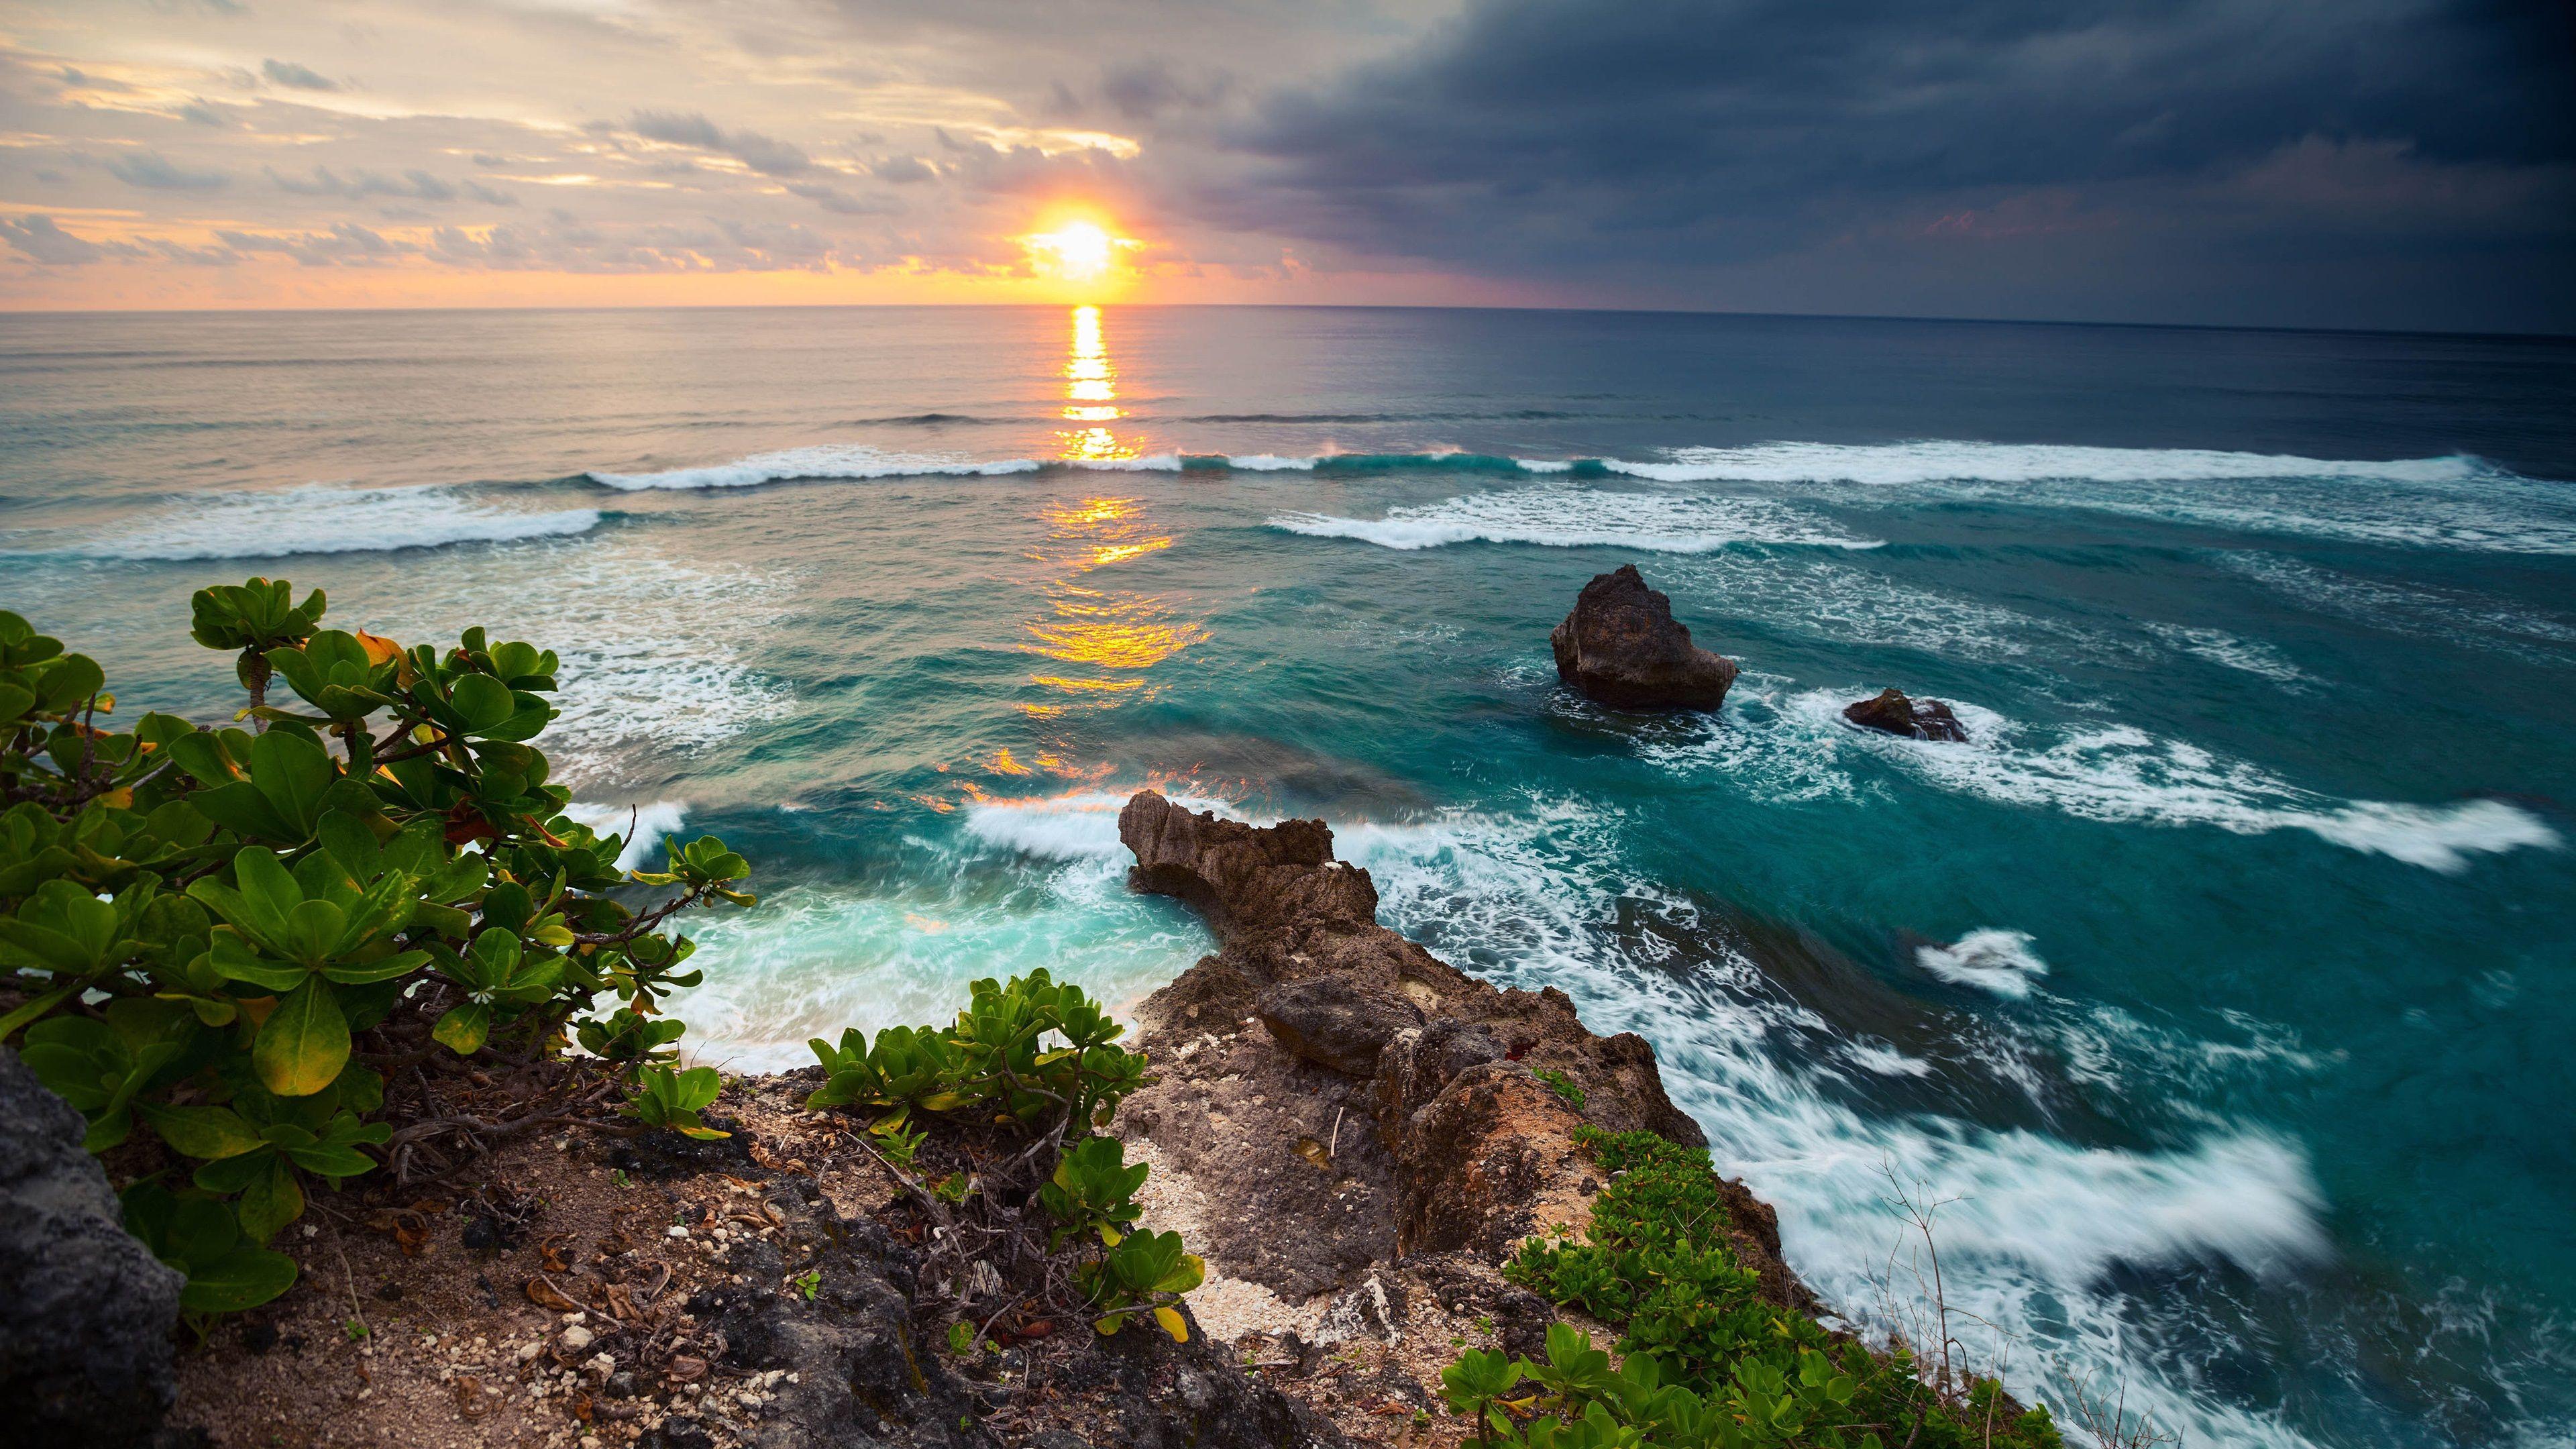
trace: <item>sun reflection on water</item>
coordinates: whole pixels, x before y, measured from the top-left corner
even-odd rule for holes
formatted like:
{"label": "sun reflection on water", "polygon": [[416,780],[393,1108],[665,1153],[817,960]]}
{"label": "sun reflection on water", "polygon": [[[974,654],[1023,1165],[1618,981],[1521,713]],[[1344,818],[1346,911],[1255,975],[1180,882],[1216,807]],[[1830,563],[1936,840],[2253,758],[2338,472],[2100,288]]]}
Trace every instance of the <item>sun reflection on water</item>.
{"label": "sun reflection on water", "polygon": [[[1022,703],[1022,711],[1039,718],[1061,716],[1071,709],[1110,708],[1154,697],[1160,690],[1144,673],[1209,636],[1203,625],[1180,615],[1165,596],[1104,585],[1085,576],[1171,548],[1176,539],[1155,529],[1138,498],[1103,495],[1044,504],[1040,515],[1050,530],[1030,556],[1055,576],[1042,586],[1049,611],[1025,625],[1029,640],[1020,647],[1069,668],[1029,675],[1029,682],[1048,692],[1043,700]],[[1077,463],[1108,463],[1136,458],[1140,450],[1107,425],[1125,416],[1117,400],[1118,370],[1110,353],[1099,306],[1083,305],[1070,309],[1071,339],[1061,374],[1066,389],[1061,418],[1079,425],[1058,431],[1061,460]]]}

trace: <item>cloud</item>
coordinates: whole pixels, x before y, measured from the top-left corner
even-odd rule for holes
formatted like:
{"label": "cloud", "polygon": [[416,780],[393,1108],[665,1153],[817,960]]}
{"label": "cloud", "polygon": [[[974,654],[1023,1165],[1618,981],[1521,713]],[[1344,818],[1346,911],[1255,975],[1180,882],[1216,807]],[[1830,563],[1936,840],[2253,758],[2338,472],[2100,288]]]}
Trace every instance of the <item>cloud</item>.
{"label": "cloud", "polygon": [[129,185],[141,188],[160,190],[203,190],[220,188],[228,183],[229,177],[223,172],[191,170],[174,164],[156,152],[142,152],[112,159],[105,164],[109,172]]}
{"label": "cloud", "polygon": [[1103,98],[1121,115],[1132,120],[1149,120],[1165,110],[1183,107],[1205,107],[1222,99],[1231,88],[1231,77],[1223,72],[1208,73],[1194,81],[1182,79],[1168,62],[1158,59],[1120,61],[1104,69],[1101,87]]}
{"label": "cloud", "polygon": [[[2183,194],[2313,136],[2403,143],[2430,165],[2565,166],[2576,160],[2576,89],[2549,56],[2547,7],[2502,0],[2402,0],[2310,11],[2247,0],[2067,7],[2048,0],[1966,0],[1952,7],[1869,0],[1820,9],[1802,0],[1645,1],[1609,7],[1569,0],[1470,0],[1464,12],[1412,48],[1316,84],[1273,93],[1224,136],[1230,149],[1268,164],[1199,186],[1205,212],[1241,226],[1291,230],[1357,250],[1522,274],[1595,274],[1641,260],[1688,272],[1821,247],[1924,213],[1932,217],[2052,190],[2074,191],[2112,227],[2182,222]],[[2307,227],[2293,205],[2227,226]],[[1123,94],[1142,107],[1163,94],[1140,72]]]}
{"label": "cloud", "polygon": [[902,211],[900,205],[886,198],[853,196],[827,184],[817,183],[790,183],[787,188],[790,193],[814,201],[828,211],[844,215],[889,215]]}
{"label": "cloud", "polygon": [[[295,176],[264,168],[273,183],[289,193],[306,196],[329,196],[358,200],[376,197],[403,198],[437,202],[452,201],[458,194],[456,187],[420,169],[407,169],[398,179],[361,168],[344,175],[317,164],[308,178]],[[479,198],[490,202],[501,195],[470,181],[467,186]],[[512,204],[507,199],[498,204]]]}
{"label": "cloud", "polygon": [[460,183],[461,191],[475,199],[495,206],[515,206],[519,204],[518,199],[514,194],[500,191],[468,178]]}
{"label": "cloud", "polygon": [[341,89],[338,83],[301,64],[271,58],[263,61],[260,72],[269,82],[290,88],[314,91],[335,91]]}
{"label": "cloud", "polygon": [[799,146],[751,131],[724,131],[699,113],[637,112],[630,125],[635,134],[647,139],[732,156],[754,171],[780,177],[803,174],[816,169],[810,157]]}
{"label": "cloud", "polygon": [[897,156],[880,160],[870,167],[870,174],[880,180],[897,184],[911,184],[936,180],[939,173],[920,158],[908,156]]}
{"label": "cloud", "polygon": [[46,265],[78,265],[98,260],[107,254],[106,249],[61,229],[48,215],[30,215],[20,219],[0,218],[0,238],[5,238],[13,248],[35,261]]}
{"label": "cloud", "polygon": [[212,104],[202,98],[193,98],[176,113],[182,118],[192,123],[214,128],[226,128],[231,124]]}
{"label": "cloud", "polygon": [[291,256],[306,266],[371,265],[421,250],[416,246],[386,237],[354,222],[340,221],[323,233],[251,233],[229,229],[217,230],[217,239],[236,253],[278,253]]}

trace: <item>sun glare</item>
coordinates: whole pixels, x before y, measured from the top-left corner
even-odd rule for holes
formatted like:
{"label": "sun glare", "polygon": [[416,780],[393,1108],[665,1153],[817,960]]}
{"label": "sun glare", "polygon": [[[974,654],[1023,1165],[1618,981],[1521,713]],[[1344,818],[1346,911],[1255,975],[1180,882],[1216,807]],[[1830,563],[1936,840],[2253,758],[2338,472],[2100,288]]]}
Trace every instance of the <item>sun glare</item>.
{"label": "sun glare", "polygon": [[1115,235],[1096,221],[1073,218],[1048,230],[1020,237],[1033,269],[1041,276],[1076,285],[1087,286],[1109,281],[1120,269],[1120,253],[1137,245],[1133,240]]}

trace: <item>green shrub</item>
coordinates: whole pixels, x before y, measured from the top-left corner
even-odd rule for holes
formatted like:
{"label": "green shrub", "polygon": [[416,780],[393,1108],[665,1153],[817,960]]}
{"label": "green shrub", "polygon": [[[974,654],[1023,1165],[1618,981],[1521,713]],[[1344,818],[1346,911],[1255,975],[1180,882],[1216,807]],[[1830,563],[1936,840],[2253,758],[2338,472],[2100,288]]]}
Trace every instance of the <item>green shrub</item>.
{"label": "green shrub", "polygon": [[1680,1449],[1749,1449],[1753,1446],[1813,1445],[1821,1449],[1879,1449],[1894,1443],[1929,1449],[2055,1449],[2061,1441],[2045,1409],[2012,1412],[1997,1383],[1977,1378],[1949,1395],[1924,1382],[1901,1344],[1884,1357],[1829,1333],[1812,1318],[1761,1299],[1758,1275],[1738,1262],[1729,1234],[1730,1220],[1707,1154],[1645,1132],[1613,1133],[1583,1125],[1573,1135],[1614,1178],[1595,1200],[1582,1242],[1528,1240],[1505,1268],[1506,1277],[1620,1330],[1618,1368],[1578,1330],[1551,1325],[1546,1365],[1470,1349],[1442,1373],[1450,1408],[1473,1422],[1472,1449],[1608,1449],[1611,1445]]}
{"label": "green shrub", "polygon": [[[249,704],[222,728],[148,712],[122,733],[100,723],[116,708],[98,664],[0,610],[0,1003],[0,1040],[19,1039],[28,1067],[85,1115],[92,1152],[159,1145],[180,1162],[126,1188],[128,1226],[189,1278],[182,1304],[200,1315],[256,1306],[293,1284],[294,1263],[263,1245],[303,1211],[308,1185],[332,1187],[376,1169],[393,1135],[381,1066],[431,1047],[468,1057],[502,1045],[518,1060],[562,1051],[569,1030],[622,1073],[648,1073],[632,1112],[693,1127],[697,1088],[664,1081],[679,1023],[653,1020],[667,992],[700,979],[681,968],[693,946],[660,929],[678,910],[718,901],[748,906],[747,865],[711,837],[673,848],[666,871],[634,875],[615,867],[624,842],[574,823],[535,739],[554,716],[556,655],[470,629],[448,650],[324,628],[322,591],[296,602],[286,582],[256,579],[193,596],[192,637],[231,653]],[[641,914],[613,893],[628,885],[670,888]],[[604,995],[620,1005],[607,1019],[573,1022]]]}
{"label": "green shrub", "polygon": [[1140,1211],[1133,1197],[1148,1178],[1149,1166],[1125,1162],[1123,1143],[1097,1134],[1112,1122],[1118,1103],[1147,1082],[1148,1058],[1115,1045],[1125,1029],[1074,983],[1058,983],[1043,969],[1007,981],[977,980],[952,1026],[887,1027],[870,1040],[852,1028],[837,1047],[819,1038],[810,1043],[827,1078],[806,1100],[808,1109],[851,1108],[874,1114],[868,1130],[881,1156],[907,1173],[930,1120],[1003,1123],[1034,1132],[1039,1140],[1001,1171],[1013,1171],[1046,1146],[1058,1147],[1051,1176],[1033,1184],[1021,1210],[1004,1207],[995,1185],[955,1173],[921,1189],[935,1203],[957,1207],[973,1196],[987,1218],[980,1236],[988,1241],[1044,1229],[1043,1258],[1074,1252],[1069,1278],[1097,1333],[1113,1335],[1128,1318],[1148,1314],[1178,1342],[1187,1339],[1178,1299],[1203,1281],[1204,1266],[1175,1233],[1133,1232]]}
{"label": "green shrub", "polygon": [[1057,983],[1042,969],[1006,983],[987,978],[971,983],[969,1004],[949,1027],[889,1027],[870,1041],[855,1029],[845,1030],[838,1048],[820,1038],[808,1042],[828,1078],[807,1100],[808,1108],[859,1107],[877,1112],[871,1128],[881,1133],[901,1129],[916,1110],[937,1113],[1001,1113],[1032,1127],[1051,1118],[1057,1135],[1072,1141],[1110,1123],[1118,1102],[1145,1082],[1146,1058],[1114,1045],[1125,1029],[1074,983]]}

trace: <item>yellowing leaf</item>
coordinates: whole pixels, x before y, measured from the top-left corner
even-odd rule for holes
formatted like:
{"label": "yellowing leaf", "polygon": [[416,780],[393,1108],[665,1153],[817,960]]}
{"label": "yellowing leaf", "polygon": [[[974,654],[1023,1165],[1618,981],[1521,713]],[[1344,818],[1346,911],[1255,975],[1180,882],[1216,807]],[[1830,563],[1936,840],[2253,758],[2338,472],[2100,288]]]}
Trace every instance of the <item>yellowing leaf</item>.
{"label": "yellowing leaf", "polygon": [[1186,1321],[1174,1307],[1165,1306],[1154,1309],[1154,1317],[1176,1343],[1186,1343],[1188,1338]]}

